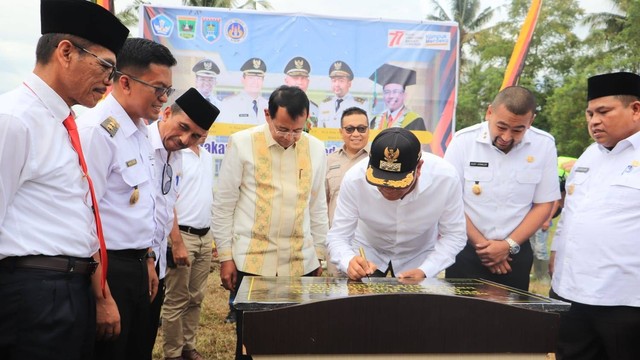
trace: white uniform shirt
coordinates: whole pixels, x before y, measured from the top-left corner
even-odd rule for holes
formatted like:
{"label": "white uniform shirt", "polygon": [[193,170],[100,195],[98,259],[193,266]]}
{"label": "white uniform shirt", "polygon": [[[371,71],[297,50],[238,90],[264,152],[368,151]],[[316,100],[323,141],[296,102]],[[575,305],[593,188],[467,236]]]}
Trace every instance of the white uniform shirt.
{"label": "white uniform shirt", "polygon": [[[156,185],[153,170],[153,154],[147,136],[146,124],[139,118],[135,123],[111,94],[94,108],[86,111],[78,118],[78,127],[86,160],[100,208],[106,245],[108,250],[147,249],[152,246],[153,237],[156,227],[154,216]],[[120,126],[113,136],[100,125],[111,116]],[[139,199],[134,205],[130,204],[130,200],[136,186],[139,193]]]}
{"label": "white uniform shirt", "polygon": [[[545,203],[560,199],[555,142],[551,135],[531,126],[526,132],[521,142],[515,146],[506,154],[494,147],[490,136],[487,122],[483,122],[457,132],[447,149],[444,158],[454,165],[459,175],[463,192],[466,215],[486,239],[504,239],[510,235],[530,210],[533,203]],[[475,194],[472,189],[477,184],[481,190],[480,194]]]}
{"label": "white uniform shirt", "polygon": [[[258,125],[264,124],[266,121],[264,111],[268,106],[268,101],[263,97],[254,98],[245,92],[243,91],[237,94],[227,97],[223,100],[219,122],[224,123]],[[254,106],[253,101],[256,101],[257,113],[254,110]]]}
{"label": "white uniform shirt", "polygon": [[[158,225],[155,232],[153,250],[157,255],[156,264],[159,260],[160,265],[159,270],[159,279],[164,278],[166,270],[166,257],[168,240],[174,221],[174,208],[178,194],[178,180],[182,172],[182,153],[178,151],[171,152],[169,158],[167,150],[164,147],[159,131],[159,122],[157,121],[147,126],[151,146],[154,152],[155,163],[156,203],[155,220]],[[162,192],[162,182],[167,182],[167,177],[163,177],[163,168],[166,163],[168,158],[173,174],[171,181],[171,187],[165,196]]]}
{"label": "white uniform shirt", "polygon": [[179,224],[201,229],[206,228],[211,226],[212,212],[214,171],[213,164],[213,156],[204,148],[200,146],[199,155],[189,149],[185,149],[181,150],[183,163],[182,168],[182,176],[179,177],[178,182],[180,189],[180,195],[177,200],[175,206],[177,213]]}
{"label": "white uniform shirt", "polygon": [[597,144],[593,144],[583,153],[575,164],[566,182],[567,191],[563,210],[551,249],[556,251],[555,270],[552,281],[552,287],[557,294],[569,300],[592,305],[610,306],[614,305],[640,307],[640,247],[638,242],[640,231],[640,132],[621,141],[610,151]]}
{"label": "white uniform shirt", "polygon": [[230,137],[227,151],[223,160],[214,197],[214,211],[212,231],[221,261],[234,260],[238,270],[264,276],[301,276],[315,270],[319,265],[318,259],[324,258],[326,236],[328,222],[325,189],[326,159],[324,144],[314,137],[304,133],[295,145],[284,150],[272,137],[267,124],[237,132]]}
{"label": "white uniform shirt", "polygon": [[341,128],[341,118],[343,111],[351,107],[358,107],[368,112],[369,105],[367,99],[355,98],[349,93],[342,98],[342,100],[336,112],[336,106],[338,97],[334,95],[320,104],[318,118],[318,127],[333,128]]}
{"label": "white uniform shirt", "polygon": [[391,201],[384,198],[377,188],[366,181],[365,175],[369,159],[364,159],[352,167],[346,174],[342,182],[338,203],[327,239],[330,260],[343,272],[347,272],[349,262],[354,256],[359,254],[359,247],[363,246],[368,260],[376,264],[379,270],[385,272],[391,261],[395,275],[408,270],[421,269],[427,277],[434,277],[453,263],[457,254],[462,250],[466,243],[466,229],[461,192],[455,169],[449,164],[437,156],[423,152],[422,157],[424,163],[416,187],[401,200]]}
{"label": "white uniform shirt", "polygon": [[63,255],[88,258],[98,250],[99,244],[95,232],[95,224],[87,180],[83,178],[78,156],[73,149],[63,122],[71,111],[62,98],[40,78],[31,73],[18,88],[0,96],[0,259],[10,256],[43,255]]}

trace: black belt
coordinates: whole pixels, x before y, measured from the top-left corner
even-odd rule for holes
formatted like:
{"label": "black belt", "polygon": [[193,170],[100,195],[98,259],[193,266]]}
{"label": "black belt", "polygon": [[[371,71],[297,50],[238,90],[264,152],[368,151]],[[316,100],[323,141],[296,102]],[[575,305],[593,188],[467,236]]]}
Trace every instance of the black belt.
{"label": "black belt", "polygon": [[99,263],[94,261],[92,258],[80,258],[65,256],[53,256],[36,255],[32,256],[10,257],[0,260],[0,267],[5,269],[24,268],[46,270],[68,273],[74,273],[92,275],[95,271]]}
{"label": "black belt", "polygon": [[117,257],[126,258],[142,259],[147,254],[148,250],[149,249],[125,249],[123,250],[107,250],[107,254],[110,256],[112,255]]}
{"label": "black belt", "polygon": [[201,229],[188,226],[180,225],[179,224],[179,229],[182,231],[195,235],[199,236],[203,236],[207,234],[208,233],[210,229],[209,227],[205,228],[201,228]]}

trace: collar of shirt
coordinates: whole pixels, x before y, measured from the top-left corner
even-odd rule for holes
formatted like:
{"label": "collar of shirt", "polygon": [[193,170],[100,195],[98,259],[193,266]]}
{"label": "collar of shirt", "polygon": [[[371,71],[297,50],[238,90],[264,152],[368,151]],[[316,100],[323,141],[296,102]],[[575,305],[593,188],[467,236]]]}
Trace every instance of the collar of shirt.
{"label": "collar of shirt", "polygon": [[28,89],[30,89],[42,102],[53,115],[57,119],[62,123],[68,116],[71,110],[69,106],[65,102],[47,83],[35,74],[31,73],[26,78],[24,82]]}
{"label": "collar of shirt", "polygon": [[133,120],[129,116],[123,107],[111,93],[106,97],[103,101],[107,107],[111,110],[111,115],[116,119],[118,119],[118,123],[122,132],[127,138],[134,134],[136,131],[140,131],[146,138],[148,133],[147,128],[142,119]]}
{"label": "collar of shirt", "polygon": [[604,153],[608,153],[615,154],[619,153],[623,151],[630,146],[637,150],[640,146],[640,132],[636,132],[636,133],[630,136],[629,137],[618,142],[615,147],[611,150],[606,149],[606,148],[599,144],[597,145],[599,150]]}
{"label": "collar of shirt", "polygon": [[[363,153],[369,153],[370,151],[370,143],[368,143],[365,147],[361,149],[353,156],[350,158],[357,158]],[[349,157],[348,153],[346,152],[345,145],[342,146],[342,147],[337,150],[340,155],[343,156]]]}
{"label": "collar of shirt", "polygon": [[393,112],[391,112],[388,110],[387,110],[390,116],[394,118],[402,111],[405,109],[405,105],[404,105],[400,107],[400,108]]}
{"label": "collar of shirt", "polygon": [[[490,133],[489,128],[488,121],[482,121],[479,131],[476,138],[476,142],[484,143],[493,146],[493,140]],[[532,134],[530,129],[527,129],[523,137],[522,141],[515,145],[513,149],[518,149],[527,144],[531,143],[532,139],[531,138]]]}

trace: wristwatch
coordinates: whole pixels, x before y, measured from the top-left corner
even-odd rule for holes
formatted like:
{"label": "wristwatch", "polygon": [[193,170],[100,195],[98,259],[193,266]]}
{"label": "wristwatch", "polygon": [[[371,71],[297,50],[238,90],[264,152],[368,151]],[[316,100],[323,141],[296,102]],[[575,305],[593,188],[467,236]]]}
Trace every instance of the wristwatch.
{"label": "wristwatch", "polygon": [[145,259],[150,259],[151,257],[154,261],[157,260],[156,254],[153,250],[148,252],[145,255]]}
{"label": "wristwatch", "polygon": [[520,245],[515,241],[509,237],[508,236],[505,240],[509,245],[509,253],[512,255],[518,254],[520,250]]}

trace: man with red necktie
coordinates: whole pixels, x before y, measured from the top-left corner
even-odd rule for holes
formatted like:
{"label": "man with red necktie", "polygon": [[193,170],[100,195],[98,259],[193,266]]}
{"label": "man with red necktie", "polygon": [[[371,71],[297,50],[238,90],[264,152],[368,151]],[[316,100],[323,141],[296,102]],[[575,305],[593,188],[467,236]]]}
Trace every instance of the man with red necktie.
{"label": "man with red necktie", "polygon": [[36,64],[33,71],[18,88],[0,96],[0,316],[0,359],[86,359],[91,357],[96,328],[99,336],[119,333],[120,323],[115,304],[103,276],[106,258],[98,253],[101,230],[97,206],[93,205],[91,180],[85,169],[81,148],[74,139],[72,105],[95,106],[112,83],[117,54],[129,32],[115,16],[96,4],[77,0],[43,0],[41,4],[41,36],[36,49]]}

